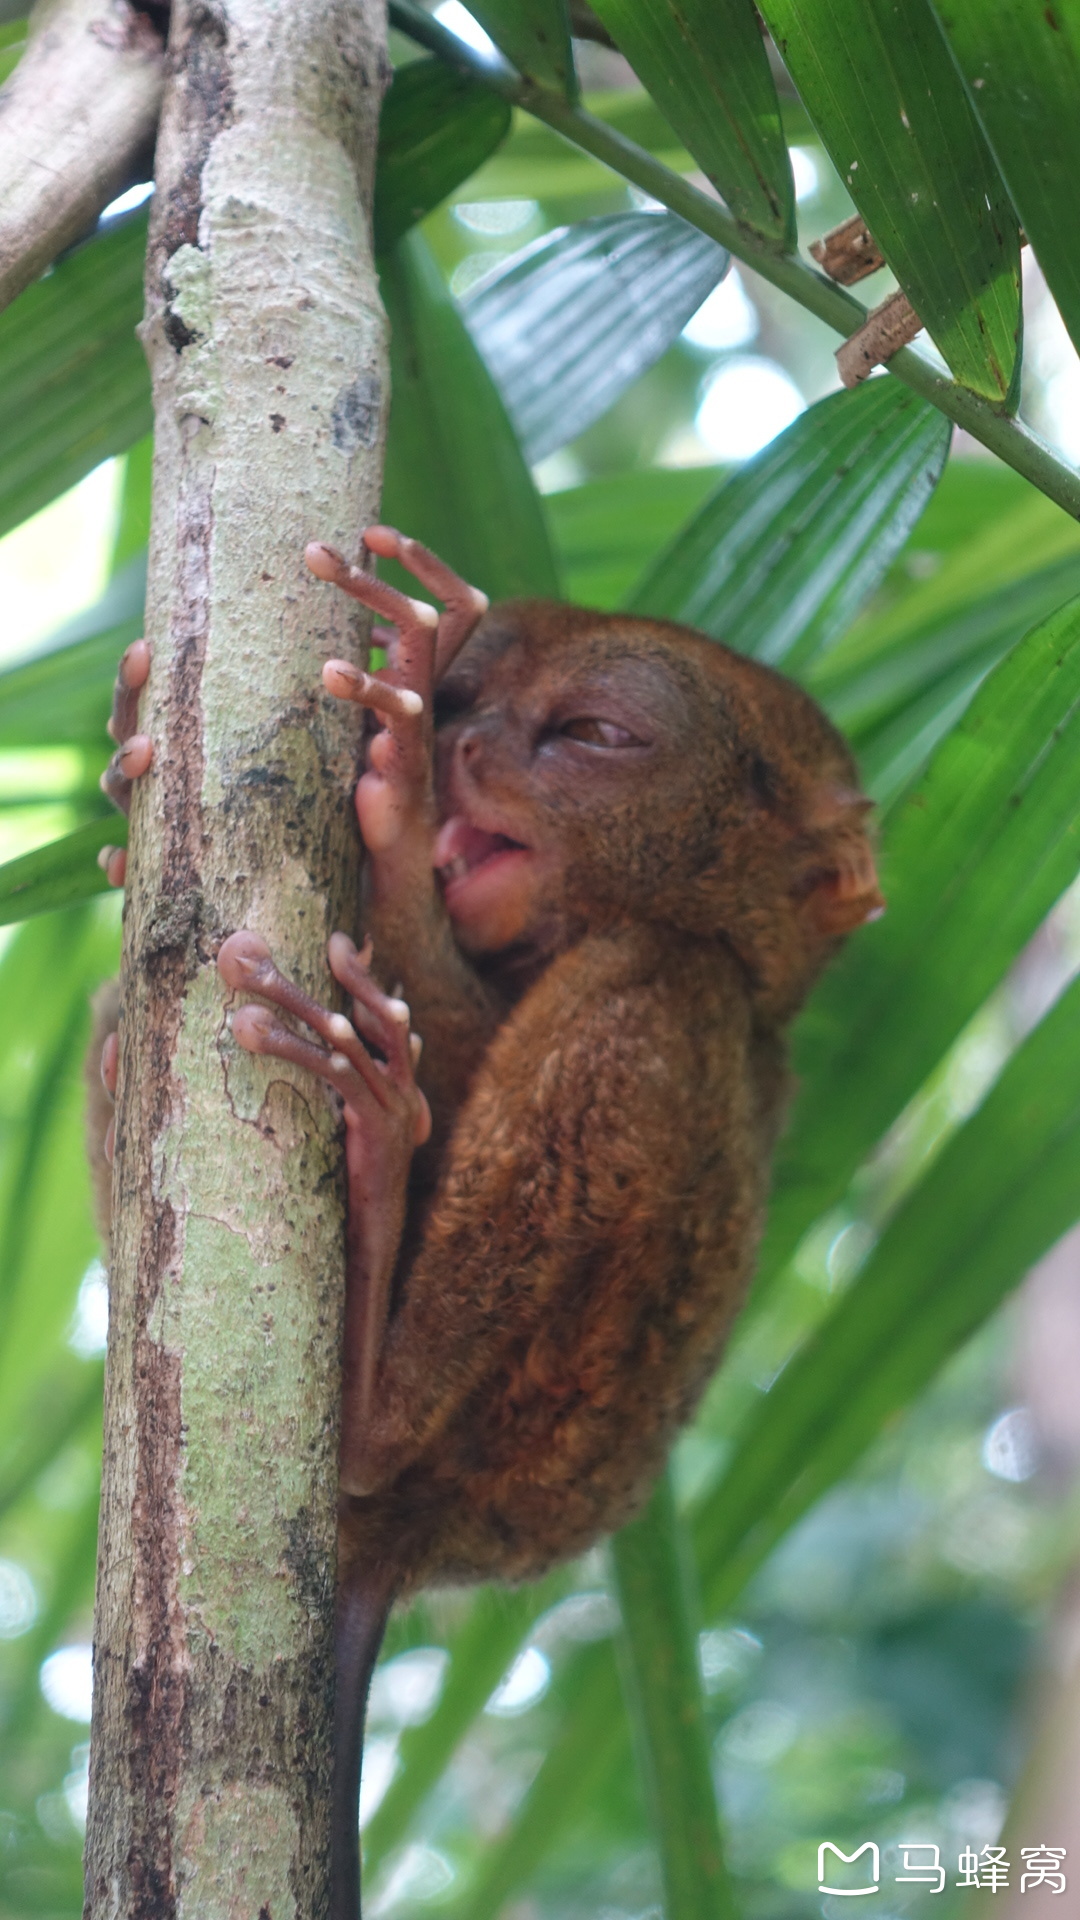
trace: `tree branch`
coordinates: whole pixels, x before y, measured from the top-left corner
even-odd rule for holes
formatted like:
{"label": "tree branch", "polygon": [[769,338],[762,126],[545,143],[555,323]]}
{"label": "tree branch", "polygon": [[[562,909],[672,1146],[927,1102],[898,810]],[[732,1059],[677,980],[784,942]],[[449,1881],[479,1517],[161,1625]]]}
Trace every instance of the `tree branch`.
{"label": "tree branch", "polygon": [[321,1920],[329,1908],[338,1419],[345,1249],[340,1116],[332,1097],[316,1080],[238,1050],[214,957],[225,934],[246,925],[267,939],[284,970],[322,1001],[329,996],[326,939],[335,927],[357,932],[359,844],[351,801],[358,747],[356,712],[321,694],[320,667],[329,656],[362,657],[363,616],[305,570],[304,542],[319,535],[354,553],[378,503],[387,398],[385,331],[371,249],[370,215],[378,110],[388,71],[381,0],[174,0],[148,257],[144,335],[155,400],[155,460],[146,624],[153,662],[138,721],[154,742],[154,764],[134,796],[125,909],[101,1543],[95,1619],[95,1690],[87,1848],[87,1920],[174,1920],[179,1911]]}
{"label": "tree branch", "polygon": [[125,0],[38,0],[30,17],[28,49],[0,94],[0,177],[5,182],[0,224],[0,309],[37,278],[62,250],[91,229],[103,208],[131,183],[137,158],[149,170],[163,83],[162,37],[148,17]]}
{"label": "tree branch", "polygon": [[[766,239],[736,222],[723,206],[585,109],[571,105],[561,96],[521,78],[510,66],[475,51],[410,0],[390,0],[390,23],[439,56],[483,82],[700,229],[847,339],[867,322],[868,309],[844,289],[794,255],[777,252]],[[1047,444],[1022,423],[953,380],[916,349],[904,347],[888,361],[888,370],[1029,480],[1073,517],[1080,518],[1080,473],[1058,457]]]}

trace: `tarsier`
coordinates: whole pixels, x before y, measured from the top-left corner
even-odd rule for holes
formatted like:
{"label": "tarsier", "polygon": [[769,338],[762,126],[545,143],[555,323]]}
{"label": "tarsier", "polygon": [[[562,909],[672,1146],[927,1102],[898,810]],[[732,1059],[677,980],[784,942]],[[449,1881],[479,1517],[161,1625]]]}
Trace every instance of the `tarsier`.
{"label": "tarsier", "polygon": [[[231,1020],[239,1044],[320,1075],[341,1095],[347,1133],[348,1243],[341,1457],[339,1667],[334,1916],[352,1920],[358,1901],[356,1802],[364,1696],[391,1603],[427,1584],[532,1578],[616,1528],[639,1507],[711,1373],[750,1276],[787,1089],[783,1031],[842,937],[881,906],[856,770],[845,744],[811,698],[776,672],[670,622],[532,600],[494,606],[416,542],[377,526],[364,535],[370,553],[400,560],[445,609],[441,615],[314,544],[310,566],[390,622],[388,667],[371,676],[339,660],[323,669],[326,688],[377,716],[355,800],[367,858],[362,950],[343,932],[330,939],[329,968],[352,1002],[352,1020],[314,1005],[279,973],[262,938],[236,931],[217,954],[222,980],[245,999]],[[122,806],[152,758],[151,741],[131,731],[150,653],[139,641],[122,664],[112,731],[123,742],[105,783]],[[107,1040],[102,1065],[107,1091],[115,1091],[116,1045]],[[110,879],[123,881],[123,854],[108,853]]]}

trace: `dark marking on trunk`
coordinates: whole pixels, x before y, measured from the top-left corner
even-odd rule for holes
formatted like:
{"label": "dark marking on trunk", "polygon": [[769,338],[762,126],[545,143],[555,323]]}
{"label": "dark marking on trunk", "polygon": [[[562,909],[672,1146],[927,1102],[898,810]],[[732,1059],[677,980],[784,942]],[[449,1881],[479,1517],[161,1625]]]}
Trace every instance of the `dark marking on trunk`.
{"label": "dark marking on trunk", "polygon": [[193,343],[198,337],[171,307],[166,307],[163,324],[166,337],[177,353]]}
{"label": "dark marking on trunk", "polygon": [[380,396],[377,382],[369,375],[360,375],[350,384],[342,388],[336,397],[331,414],[331,427],[334,444],[349,456],[359,447],[369,449],[374,445],[378,435],[380,412]]}
{"label": "dark marking on trunk", "polygon": [[[172,82],[167,92],[160,137],[163,149],[173,148],[170,187],[155,196],[147,261],[147,302],[150,313],[169,303],[164,277],[168,261],[181,245],[198,245],[198,227],[202,204],[202,174],[210,147],[217,134],[231,122],[233,99],[227,16],[212,0],[189,0],[189,4],[174,4],[166,59]],[[178,352],[189,340],[168,335]],[[181,149],[177,166],[175,148]]]}
{"label": "dark marking on trunk", "polygon": [[[180,1358],[164,1351],[147,1333],[146,1319],[156,1300],[158,1272],[148,1272],[144,1283],[140,1277],[135,1365],[139,1381],[137,1478],[132,1513],[132,1540],[135,1562],[133,1599],[138,1651],[128,1675],[127,1721],[129,1729],[132,1800],[142,1802],[141,1851],[131,1858],[131,1920],[173,1920],[178,1903],[171,1838],[179,1787],[177,1760],[183,1746],[188,1709],[186,1634],[173,1574],[180,1557],[180,1513],[177,1493],[181,1427]],[[150,1237],[158,1261],[169,1265],[175,1236],[171,1209],[167,1206]]]}

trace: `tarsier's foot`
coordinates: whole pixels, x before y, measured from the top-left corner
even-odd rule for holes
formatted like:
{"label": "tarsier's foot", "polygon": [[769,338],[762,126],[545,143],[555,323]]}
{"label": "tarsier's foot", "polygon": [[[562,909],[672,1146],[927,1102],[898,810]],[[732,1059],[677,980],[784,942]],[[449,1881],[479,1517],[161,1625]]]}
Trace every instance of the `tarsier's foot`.
{"label": "tarsier's foot", "polygon": [[[152,762],[152,742],[148,736],[135,731],[140,693],[148,678],[150,667],[150,649],[145,639],[138,639],[128,647],[121,659],[114,688],[112,716],[108,728],[111,738],[120,743],[101,780],[102,789],[125,816],[129,812],[134,781],[146,773]],[[112,886],[123,886],[126,874],[126,850],[107,845],[99,853],[98,860]]]}
{"label": "tarsier's foot", "polygon": [[[370,949],[359,951],[344,933],[334,933],[329,943],[329,963],[336,978],[352,997],[353,1021],[322,1008],[279,972],[264,941],[249,931],[238,931],[224,942],[218,953],[218,969],[229,988],[256,993],[272,1006],[244,1005],[232,1016],[234,1038],[248,1051],[273,1056],[315,1073],[336,1089],[344,1103],[348,1192],[348,1271],[344,1357],[345,1443],[365,1426],[372,1403],[375,1372],[389,1305],[391,1282],[404,1219],[408,1174],[414,1148],[429,1138],[431,1112],[414,1079],[421,1043],[410,1030],[408,1006],[381,991],[369,972]],[[312,1030],[324,1047],[274,1017],[274,1006]]]}
{"label": "tarsier's foot", "polygon": [[388,645],[388,667],[376,674],[364,674],[344,661],[329,661],[323,670],[324,683],[335,696],[353,700],[379,714],[385,724],[369,743],[367,769],[357,785],[356,806],[364,841],[374,860],[376,893],[382,883],[390,894],[407,884],[409,864],[428,867],[434,827],[432,783],[432,697],[437,683],[488,607],[487,596],[464,581],[425,547],[388,527],[373,526],[363,535],[367,549],[381,557],[396,559],[444,603],[444,613],[401,592],[347,562],[334,549],[313,541],[305,551],[308,564],[317,576],[335,584],[394,625],[375,632]]}
{"label": "tarsier's foot", "polygon": [[414,1072],[421,1042],[409,1029],[409,1010],[403,1001],[383,994],[369,971],[370,949],[361,950],[341,931],[332,936],[327,949],[332,973],[353,997],[353,1021],[320,1006],[279,972],[263,939],[245,929],[228,937],[218,952],[217,963],[222,978],[233,990],[250,990],[310,1028],[326,1045],[322,1047],[280,1022],[266,1006],[244,1005],[232,1017],[233,1036],[247,1051],[272,1055],[313,1072],[333,1086],[343,1099],[347,1126],[369,1133],[380,1116],[401,1124],[410,1150],[427,1138],[431,1123],[426,1101],[415,1084]]}

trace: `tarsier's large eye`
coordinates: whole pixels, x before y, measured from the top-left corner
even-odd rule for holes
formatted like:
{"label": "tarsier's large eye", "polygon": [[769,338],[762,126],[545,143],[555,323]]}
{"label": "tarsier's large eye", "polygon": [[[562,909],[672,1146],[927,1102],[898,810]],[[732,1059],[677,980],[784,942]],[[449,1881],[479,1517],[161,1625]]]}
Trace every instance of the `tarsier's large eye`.
{"label": "tarsier's large eye", "polygon": [[562,735],[586,744],[608,748],[616,748],[640,745],[640,741],[626,729],[613,722],[593,717],[577,717],[562,724],[558,730]]}

